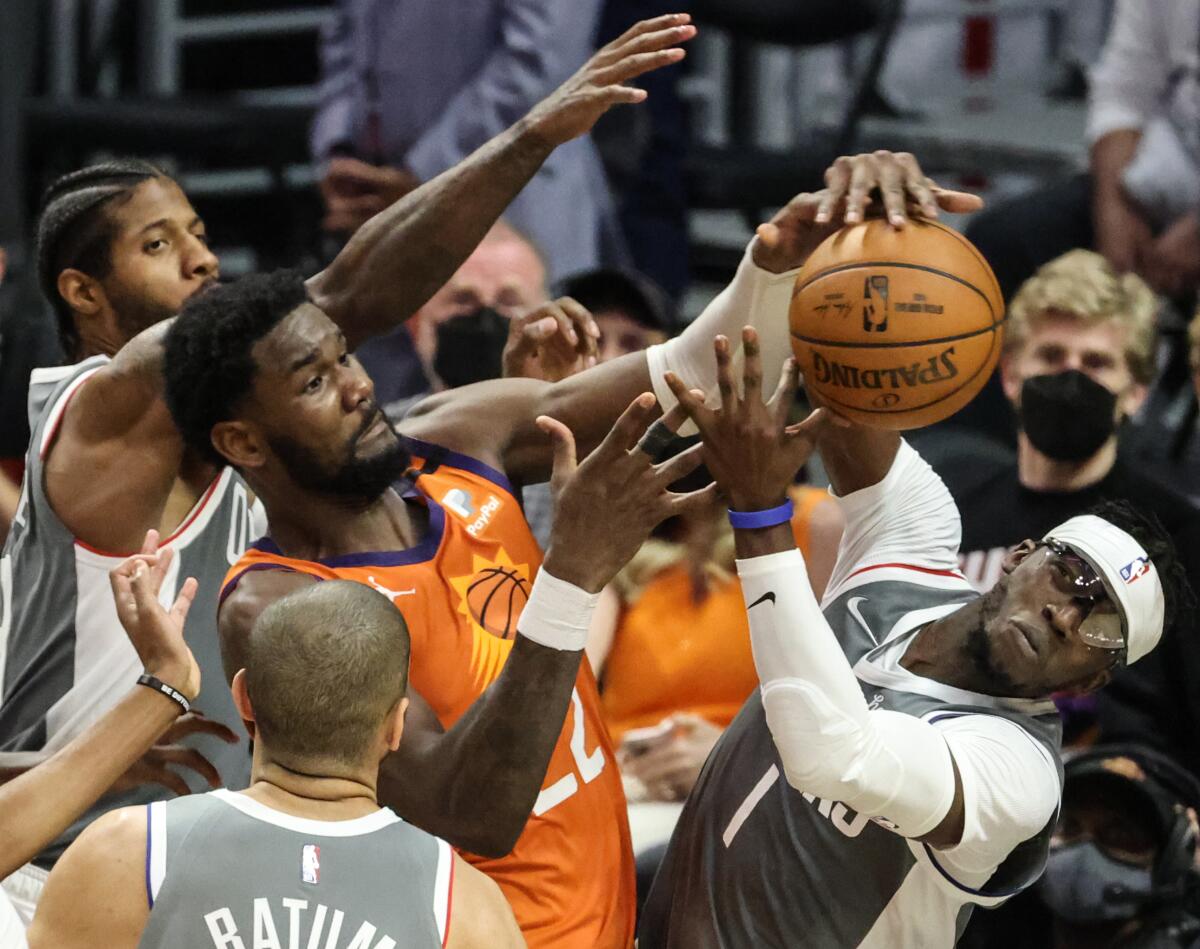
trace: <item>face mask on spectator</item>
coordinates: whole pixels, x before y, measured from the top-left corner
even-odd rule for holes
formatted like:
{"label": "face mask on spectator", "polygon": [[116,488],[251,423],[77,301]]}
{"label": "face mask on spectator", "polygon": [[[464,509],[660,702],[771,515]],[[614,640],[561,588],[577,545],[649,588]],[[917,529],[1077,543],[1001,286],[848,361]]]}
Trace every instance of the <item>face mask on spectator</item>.
{"label": "face mask on spectator", "polygon": [[1116,394],[1077,369],[1063,372],[1029,377],[1022,384],[1019,418],[1021,427],[1034,447],[1051,459],[1067,462],[1081,462],[1097,452],[1115,431]]}
{"label": "face mask on spectator", "polygon": [[434,371],[447,388],[455,388],[481,381],[500,378],[502,374],[502,358],[509,327],[509,320],[490,307],[481,308],[451,317],[438,325],[436,330],[437,346],[433,364]]}
{"label": "face mask on spectator", "polygon": [[1133,866],[1108,857],[1090,840],[1082,840],[1064,846],[1050,853],[1043,876],[1038,884],[1041,898],[1055,916],[1069,922],[1082,924],[1131,919],[1154,891],[1150,868]]}

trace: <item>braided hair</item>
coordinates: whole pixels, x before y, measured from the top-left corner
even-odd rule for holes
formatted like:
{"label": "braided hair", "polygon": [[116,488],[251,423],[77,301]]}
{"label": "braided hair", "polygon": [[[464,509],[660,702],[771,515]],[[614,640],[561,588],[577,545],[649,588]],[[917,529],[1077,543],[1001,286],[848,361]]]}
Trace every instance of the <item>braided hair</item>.
{"label": "braided hair", "polygon": [[72,309],[58,292],[57,280],[64,269],[77,269],[96,279],[107,278],[112,264],[110,251],[115,229],[109,210],[114,201],[128,198],[135,188],[148,179],[167,177],[163,171],[148,162],[136,159],[120,159],[83,168],[58,178],[45,191],[36,226],[38,279],[42,292],[55,308],[60,342],[68,356],[76,351],[79,340]]}

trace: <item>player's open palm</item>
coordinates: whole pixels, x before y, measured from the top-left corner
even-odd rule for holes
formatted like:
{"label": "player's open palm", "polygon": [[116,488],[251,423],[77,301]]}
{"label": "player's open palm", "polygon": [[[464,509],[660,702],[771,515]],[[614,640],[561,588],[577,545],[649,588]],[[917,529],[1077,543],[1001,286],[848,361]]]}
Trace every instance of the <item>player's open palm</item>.
{"label": "player's open palm", "polygon": [[666,375],[667,382],[683,410],[694,421],[702,437],[704,461],[734,511],[757,511],[776,507],[784,502],[789,485],[815,449],[819,431],[832,417],[827,409],[818,409],[801,422],[789,426],[789,415],[798,385],[798,371],[794,361],[789,358],[773,395],[764,403],[758,334],[749,326],[743,330],[744,362],[741,396],[736,391],[729,340],[722,336],[715,340],[721,407],[709,408],[672,373]]}
{"label": "player's open palm", "polygon": [[129,558],[109,574],[118,617],[147,672],[165,682],[193,701],[200,689],[200,669],[184,639],[184,623],[197,589],[197,580],[188,577],[171,609],[165,609],[159,600],[160,591],[170,565],[173,553],[170,549],[158,550],[158,531],[151,530],[147,534],[141,552]]}
{"label": "player's open palm", "polygon": [[586,133],[609,108],[619,103],[638,103],[646,99],[646,91],[626,84],[644,73],[681,61],[686,52],[677,45],[691,39],[697,33],[687,14],[670,14],[636,23],[620,37],[601,48],[572,76],[532,110],[527,119],[548,145],[556,146]]}
{"label": "player's open palm", "polygon": [[669,517],[687,512],[710,502],[716,486],[682,494],[669,491],[667,487],[695,469],[700,464],[700,445],[659,463],[659,459],[686,416],[679,406],[651,426],[657,402],[651,393],[643,393],[626,410],[603,441],[582,463],[577,462],[574,438],[570,430],[560,422],[543,415],[537,425],[554,438],[554,464],[551,485],[556,500],[550,545],[543,565],[554,576],[596,593],[605,586],[638,550],[655,526]]}

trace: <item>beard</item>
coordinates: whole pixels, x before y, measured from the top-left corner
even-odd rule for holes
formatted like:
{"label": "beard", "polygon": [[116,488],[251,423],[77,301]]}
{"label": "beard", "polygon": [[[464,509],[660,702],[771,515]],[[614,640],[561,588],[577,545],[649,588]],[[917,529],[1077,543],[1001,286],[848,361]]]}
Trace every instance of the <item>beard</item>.
{"label": "beard", "polygon": [[989,694],[1004,695],[1021,695],[1017,684],[1008,673],[997,667],[992,652],[992,646],[989,628],[999,615],[1003,601],[1003,584],[998,584],[981,597],[979,624],[967,634],[965,652],[975,672],[989,686]]}
{"label": "beard", "polygon": [[178,310],[138,294],[129,292],[114,283],[104,289],[113,309],[119,329],[125,340],[129,340],[150,327],[175,316]]}
{"label": "beard", "polygon": [[398,480],[407,468],[411,458],[390,421],[383,416],[391,437],[389,443],[372,455],[362,458],[357,452],[362,439],[381,414],[377,406],[348,444],[341,462],[332,465],[320,458],[308,447],[287,436],[274,436],[268,439],[270,447],[283,462],[295,483],[304,490],[344,500],[368,504],[378,500],[390,486]]}

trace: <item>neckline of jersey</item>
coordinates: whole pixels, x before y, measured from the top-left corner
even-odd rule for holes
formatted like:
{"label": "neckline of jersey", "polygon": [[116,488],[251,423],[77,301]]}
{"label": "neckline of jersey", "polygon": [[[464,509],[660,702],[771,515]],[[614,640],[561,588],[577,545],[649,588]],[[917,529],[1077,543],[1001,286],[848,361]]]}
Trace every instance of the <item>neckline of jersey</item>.
{"label": "neckline of jersey", "polygon": [[330,837],[353,837],[372,833],[403,820],[387,807],[361,817],[336,821],[327,821],[296,816],[273,808],[245,795],[222,788],[209,792],[211,796],[234,808],[250,818],[282,828],[310,835]]}
{"label": "neckline of jersey", "polygon": [[[415,488],[404,491],[401,496],[406,502],[417,501],[424,503],[429,513],[429,525],[422,539],[412,547],[400,550],[366,551],[308,560],[332,568],[411,565],[431,560],[436,556],[441,546],[445,530],[445,513],[440,504],[431,496]],[[281,557],[288,557],[269,535],[260,538],[251,544],[254,549]]]}

